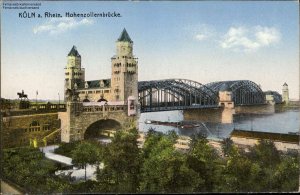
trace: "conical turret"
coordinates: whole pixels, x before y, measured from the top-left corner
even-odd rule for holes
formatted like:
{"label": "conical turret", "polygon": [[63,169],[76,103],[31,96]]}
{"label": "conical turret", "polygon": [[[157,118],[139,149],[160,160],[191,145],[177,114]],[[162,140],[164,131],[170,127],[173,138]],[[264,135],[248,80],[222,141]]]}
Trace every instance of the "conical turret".
{"label": "conical turret", "polygon": [[125,28],[124,28],[120,36],[117,41],[122,42],[128,42],[132,43],[133,42],[127,32]]}

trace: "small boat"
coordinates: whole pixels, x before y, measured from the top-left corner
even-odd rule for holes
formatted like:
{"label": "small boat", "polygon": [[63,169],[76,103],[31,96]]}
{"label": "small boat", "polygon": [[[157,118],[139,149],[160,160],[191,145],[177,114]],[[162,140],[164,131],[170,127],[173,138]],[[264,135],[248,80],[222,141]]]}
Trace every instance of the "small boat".
{"label": "small boat", "polygon": [[194,126],[195,125],[190,125],[186,124],[188,125],[182,125],[181,128],[193,128]]}
{"label": "small boat", "polygon": [[153,122],[150,120],[145,120],[145,124],[151,124]]}
{"label": "small boat", "polygon": [[288,134],[295,135],[299,135],[299,132],[288,132]]}

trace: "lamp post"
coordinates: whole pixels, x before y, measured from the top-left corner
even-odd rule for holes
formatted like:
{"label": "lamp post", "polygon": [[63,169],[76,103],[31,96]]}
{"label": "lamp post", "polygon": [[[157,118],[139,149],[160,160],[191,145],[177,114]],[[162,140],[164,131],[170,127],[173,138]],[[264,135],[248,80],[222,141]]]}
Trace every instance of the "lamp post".
{"label": "lamp post", "polygon": [[60,93],[58,91],[59,103],[60,105]]}

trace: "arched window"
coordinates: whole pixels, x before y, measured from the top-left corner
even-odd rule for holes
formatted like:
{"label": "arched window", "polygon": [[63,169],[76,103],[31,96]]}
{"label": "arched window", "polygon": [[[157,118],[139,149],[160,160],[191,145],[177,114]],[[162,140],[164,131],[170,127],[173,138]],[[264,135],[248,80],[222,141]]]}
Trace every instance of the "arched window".
{"label": "arched window", "polygon": [[30,127],[33,127],[40,126],[39,122],[37,121],[32,121],[32,124],[31,122]]}

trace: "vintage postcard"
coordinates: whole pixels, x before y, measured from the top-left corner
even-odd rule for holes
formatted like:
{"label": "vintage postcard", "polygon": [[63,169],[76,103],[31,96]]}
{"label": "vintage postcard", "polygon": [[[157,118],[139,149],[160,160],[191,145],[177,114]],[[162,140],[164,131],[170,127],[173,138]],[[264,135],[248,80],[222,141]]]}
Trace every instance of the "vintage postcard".
{"label": "vintage postcard", "polygon": [[1,1],[1,185],[1,194],[106,193],[154,193],[295,192],[299,190],[299,7],[299,1],[113,1]]}

